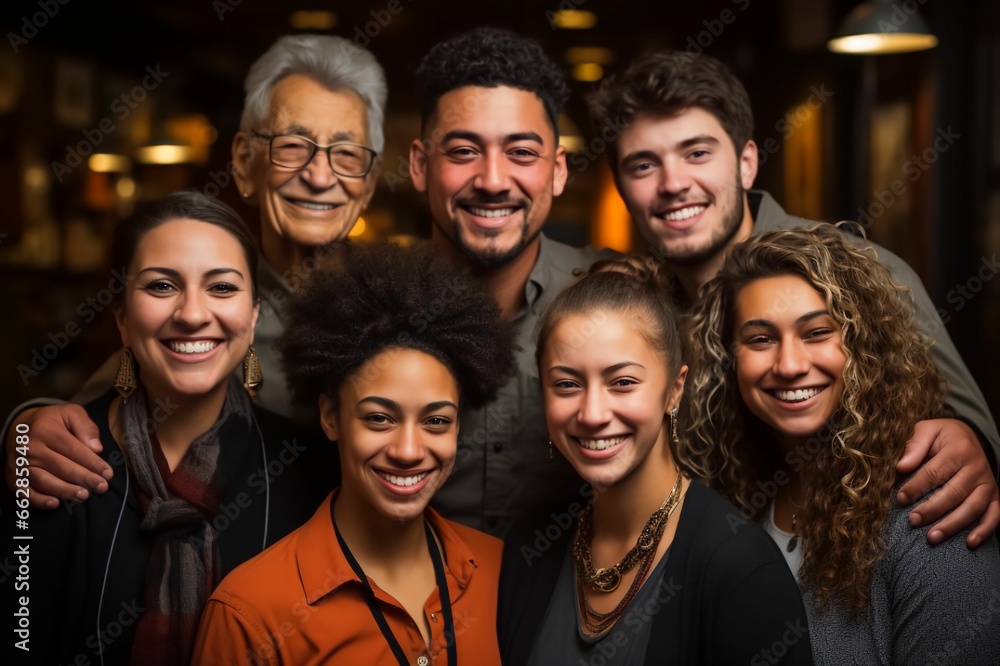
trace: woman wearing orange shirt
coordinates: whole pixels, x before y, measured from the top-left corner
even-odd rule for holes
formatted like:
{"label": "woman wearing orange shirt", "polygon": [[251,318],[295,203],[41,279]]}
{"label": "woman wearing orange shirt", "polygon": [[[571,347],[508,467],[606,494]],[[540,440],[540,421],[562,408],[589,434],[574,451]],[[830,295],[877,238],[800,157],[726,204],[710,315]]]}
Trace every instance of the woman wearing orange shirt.
{"label": "woman wearing orange shirt", "polygon": [[467,276],[432,256],[426,247],[403,249],[389,245],[366,247],[348,245],[333,271],[315,275],[309,287],[293,302],[282,346],[289,380],[297,401],[318,401],[323,431],[338,445],[343,481],[306,525],[229,575],[214,592],[203,615],[194,663],[302,664],[307,663],[382,664],[500,664],[495,629],[501,542],[495,538],[444,519],[427,506],[436,489],[447,479],[456,458],[459,406],[486,402],[505,380],[513,363],[509,333],[492,298]]}

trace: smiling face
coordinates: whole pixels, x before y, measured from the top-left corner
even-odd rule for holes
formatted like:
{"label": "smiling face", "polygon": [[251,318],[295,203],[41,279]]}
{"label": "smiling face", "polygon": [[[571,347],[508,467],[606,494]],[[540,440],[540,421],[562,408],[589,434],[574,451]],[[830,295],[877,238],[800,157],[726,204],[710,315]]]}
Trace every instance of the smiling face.
{"label": "smiling face", "polygon": [[551,208],[552,198],[562,193],[567,176],[565,150],[559,146],[542,102],[534,93],[507,87],[488,88],[468,86],[449,91],[439,99],[436,112],[428,121],[424,139],[412,142],[410,156],[411,175],[416,189],[427,194],[435,235],[444,235],[476,265],[486,266],[502,265],[516,258],[537,238]]}
{"label": "smiling face", "polygon": [[450,371],[437,359],[421,351],[407,348],[392,348],[370,359],[340,386],[337,401],[321,395],[320,404],[322,425],[328,437],[338,442],[342,473],[342,484],[338,501],[373,510],[385,518],[407,521],[420,517],[436,490],[450,474],[456,456],[458,428],[458,386]]}
{"label": "smiling face", "polygon": [[652,456],[665,455],[669,423],[665,416],[679,402],[686,373],[686,365],[676,377],[669,376],[664,356],[652,347],[636,328],[636,318],[616,313],[599,311],[569,315],[554,326],[546,341],[540,364],[547,425],[552,440],[584,480],[598,488],[610,487],[641,471]]}
{"label": "smiling face", "polygon": [[839,408],[844,389],[843,371],[847,360],[841,342],[841,328],[831,315],[823,298],[802,276],[786,275],[755,280],[736,293],[734,327],[736,369],[740,393],[748,408],[774,431],[780,442],[787,446],[795,446],[816,433]]}
{"label": "smiling face", "polygon": [[225,394],[227,378],[243,360],[252,341],[258,310],[252,298],[251,270],[239,241],[219,226],[191,219],[179,219],[166,222],[145,233],[138,242],[128,272],[130,277],[122,306],[115,313],[123,344],[133,352],[139,369],[139,380],[152,396],[182,398]]}
{"label": "smiling face", "polygon": [[704,109],[693,107],[667,117],[640,116],[624,130],[617,145],[617,161],[619,190],[640,233],[651,246],[659,249],[667,259],[682,265],[696,265],[715,257],[732,242],[747,237],[754,222],[745,204],[744,190],[752,186],[757,167],[756,145],[751,140],[738,152],[716,117]]}
{"label": "smiling face", "polygon": [[[242,193],[251,195],[261,209],[261,235],[264,254],[271,260],[288,245],[310,248],[346,238],[374,193],[376,173],[374,168],[364,177],[340,177],[332,171],[326,152],[319,149],[307,165],[298,169],[273,165],[270,160],[268,140],[255,137],[252,132],[240,131],[233,143],[234,172]],[[270,116],[267,126],[251,128],[264,135],[287,134],[302,136],[324,147],[340,141],[369,146],[365,102],[353,91],[333,91],[304,75],[290,75],[272,87]]]}

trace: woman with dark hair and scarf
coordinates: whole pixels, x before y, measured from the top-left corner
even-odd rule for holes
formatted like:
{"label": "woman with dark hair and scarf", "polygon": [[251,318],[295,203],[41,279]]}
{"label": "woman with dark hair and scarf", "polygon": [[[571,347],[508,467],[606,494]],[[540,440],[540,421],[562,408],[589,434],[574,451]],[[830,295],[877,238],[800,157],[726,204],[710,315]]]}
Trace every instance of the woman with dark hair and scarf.
{"label": "woman with dark hair and scarf", "polygon": [[[115,229],[112,265],[126,267],[127,283],[112,303],[123,347],[115,388],[85,407],[100,430],[103,457],[115,472],[108,492],[52,512],[32,512],[24,535],[30,535],[30,589],[17,588],[10,576],[3,598],[30,609],[29,633],[8,649],[8,663],[188,664],[202,608],[223,575],[303,523],[330,486],[328,472],[334,463],[323,449],[301,447],[287,421],[253,406],[249,396],[262,382],[252,344],[257,314],[257,247],[240,217],[223,203],[193,192],[183,192],[141,207]],[[27,512],[27,487],[13,499],[14,509]],[[242,363],[244,370],[242,383],[233,373]],[[10,512],[5,525],[13,529],[15,513]]]}

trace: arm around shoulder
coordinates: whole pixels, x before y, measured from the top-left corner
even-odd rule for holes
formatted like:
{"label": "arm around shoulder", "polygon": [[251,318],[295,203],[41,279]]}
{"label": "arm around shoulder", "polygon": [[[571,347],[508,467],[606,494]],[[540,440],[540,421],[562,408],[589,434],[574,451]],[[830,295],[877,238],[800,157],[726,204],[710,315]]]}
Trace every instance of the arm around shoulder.
{"label": "arm around shoulder", "polygon": [[945,309],[937,309],[917,275],[909,265],[898,256],[877,245],[875,249],[879,259],[891,270],[894,281],[910,290],[916,325],[933,340],[931,353],[937,366],[948,381],[947,403],[961,419],[965,421],[983,438],[982,444],[995,470],[1000,456],[1000,433],[983,395],[950,337],[945,326],[951,314]]}

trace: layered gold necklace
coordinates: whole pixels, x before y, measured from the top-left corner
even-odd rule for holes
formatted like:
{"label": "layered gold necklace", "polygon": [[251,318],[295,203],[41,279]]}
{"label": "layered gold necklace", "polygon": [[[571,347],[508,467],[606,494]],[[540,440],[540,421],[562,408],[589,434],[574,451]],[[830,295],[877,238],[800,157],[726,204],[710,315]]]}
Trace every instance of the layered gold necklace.
{"label": "layered gold necklace", "polygon": [[[669,517],[679,502],[683,476],[678,470],[672,491],[657,510],[652,514],[640,533],[636,543],[619,562],[609,567],[604,567],[594,570],[591,557],[593,503],[589,504],[578,520],[577,535],[573,549],[573,555],[576,562],[576,574],[578,603],[581,620],[587,632],[593,636],[599,636],[607,632],[621,616],[638,591],[646,577],[656,552]],[[586,600],[584,584],[602,593],[609,593],[618,588],[624,574],[634,569],[638,563],[639,568],[623,599],[609,613],[600,613],[594,610]]]}

